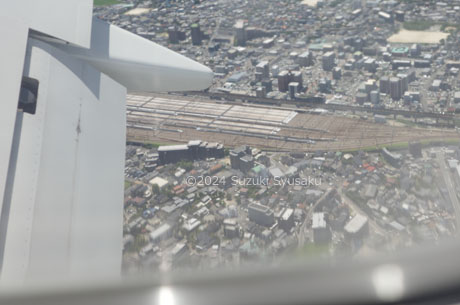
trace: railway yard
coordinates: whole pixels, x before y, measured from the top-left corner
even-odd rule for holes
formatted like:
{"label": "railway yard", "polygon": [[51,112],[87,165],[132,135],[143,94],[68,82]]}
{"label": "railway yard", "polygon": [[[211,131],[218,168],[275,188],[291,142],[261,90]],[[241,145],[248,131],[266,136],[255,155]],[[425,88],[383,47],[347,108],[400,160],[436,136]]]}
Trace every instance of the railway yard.
{"label": "railway yard", "polygon": [[389,124],[378,124],[370,120],[362,119],[326,112],[309,113],[302,109],[264,106],[255,104],[219,102],[202,97],[159,94],[137,94],[127,96],[128,141],[163,143],[185,142],[194,139],[201,139],[211,142],[220,142],[229,147],[244,145],[255,146],[269,150],[284,151],[347,150],[356,150],[415,141],[442,141],[458,138],[458,132],[452,129],[426,128],[407,126],[393,126]]}

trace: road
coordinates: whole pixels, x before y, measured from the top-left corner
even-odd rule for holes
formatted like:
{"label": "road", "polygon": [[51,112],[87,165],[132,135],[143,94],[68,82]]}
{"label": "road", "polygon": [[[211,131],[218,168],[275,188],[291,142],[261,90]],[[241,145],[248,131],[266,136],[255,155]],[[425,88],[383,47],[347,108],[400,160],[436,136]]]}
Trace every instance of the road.
{"label": "road", "polygon": [[459,227],[460,229],[460,203],[456,195],[456,187],[453,181],[452,181],[450,173],[448,168],[447,168],[445,155],[443,151],[439,151],[435,154],[437,155],[437,160],[439,164],[440,168],[446,187],[448,191],[449,197],[453,206],[455,214],[456,221],[456,225],[457,231]]}

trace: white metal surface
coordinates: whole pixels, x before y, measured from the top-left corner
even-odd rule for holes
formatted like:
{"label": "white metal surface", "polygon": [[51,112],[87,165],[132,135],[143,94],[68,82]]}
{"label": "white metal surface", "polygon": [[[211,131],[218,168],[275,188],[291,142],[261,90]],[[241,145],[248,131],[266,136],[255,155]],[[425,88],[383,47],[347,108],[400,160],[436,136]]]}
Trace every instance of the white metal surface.
{"label": "white metal surface", "polygon": [[91,26],[92,16],[93,0],[0,0],[1,7],[0,12],[0,19],[10,16],[14,16],[22,21],[30,28],[37,31],[66,41],[79,46],[88,48],[90,44]]}
{"label": "white metal surface", "polygon": [[90,63],[100,70],[132,91],[145,91],[149,92],[202,90],[211,86],[213,74],[210,69],[188,58],[141,37],[97,19],[93,19],[93,25],[91,43],[91,49],[87,50],[57,43],[57,47]]}
{"label": "white metal surface", "polygon": [[[57,279],[85,277],[117,277],[121,270],[124,152],[126,136],[126,88],[138,91],[169,91],[198,90],[208,88],[212,81],[212,71],[206,67],[143,38],[98,20],[92,25],[92,0],[20,0],[4,3],[0,12],[0,34],[4,42],[0,51],[0,76],[2,98],[0,102],[0,194],[1,214],[0,223],[0,278],[2,284],[42,279],[45,275]],[[39,82],[36,114],[17,112],[21,76],[28,76]]]}
{"label": "white metal surface", "polygon": [[77,277],[81,275],[115,276],[120,273],[121,260],[123,177],[125,137],[125,101],[126,89],[84,62],[71,57],[45,43],[30,39],[24,74],[40,80],[36,115],[18,113],[17,126],[21,131],[16,152],[17,156],[3,261],[2,280],[10,282],[37,279],[50,274],[57,278]]}
{"label": "white metal surface", "polygon": [[0,196],[0,217],[1,215],[2,205],[3,201],[9,163],[17,109],[25,54],[25,50],[27,42],[28,29],[26,25],[17,20],[9,18],[4,18],[0,20],[0,36],[2,40],[0,63],[0,90],[2,97],[0,101]]}

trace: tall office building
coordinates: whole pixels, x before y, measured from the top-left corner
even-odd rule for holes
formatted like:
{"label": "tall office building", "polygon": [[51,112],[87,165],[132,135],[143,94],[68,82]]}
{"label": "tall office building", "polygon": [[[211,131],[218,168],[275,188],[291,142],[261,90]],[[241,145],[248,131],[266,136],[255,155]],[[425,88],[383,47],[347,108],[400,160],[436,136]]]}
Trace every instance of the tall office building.
{"label": "tall office building", "polygon": [[379,85],[380,93],[389,94],[390,92],[390,81],[388,77],[385,76],[380,78]]}
{"label": "tall office building", "polygon": [[296,94],[299,92],[299,83],[297,82],[290,82],[288,86],[289,88],[289,95],[291,99],[294,99]]}
{"label": "tall office building", "polygon": [[336,66],[333,70],[333,79],[336,80],[337,80],[341,79],[342,75],[342,71],[341,68],[337,67]]}
{"label": "tall office building", "polygon": [[370,92],[370,99],[371,103],[376,104],[378,104],[380,101],[380,93],[376,90],[374,90]]}
{"label": "tall office building", "polygon": [[176,28],[173,26],[172,26],[168,28],[168,37],[169,43],[175,44],[179,42],[178,32]]}
{"label": "tall office building", "polygon": [[291,82],[297,82],[298,84],[298,90],[301,90],[303,88],[302,84],[303,80],[301,71],[293,71],[289,80]]}
{"label": "tall office building", "polygon": [[267,90],[266,92],[266,87],[262,87],[264,86],[256,88],[256,97],[265,98],[266,96]]}
{"label": "tall office building", "polygon": [[268,61],[260,61],[256,66],[256,72],[262,73],[262,78],[268,78],[270,73],[269,72],[269,65]]}
{"label": "tall office building", "polygon": [[262,85],[265,89],[266,93],[268,93],[272,91],[273,90],[272,87],[272,80],[270,79],[263,79],[261,83]]}
{"label": "tall office building", "polygon": [[248,150],[249,149],[245,146],[241,146],[234,149],[229,152],[231,167],[233,169],[241,169],[241,158],[247,154]]}
{"label": "tall office building", "polygon": [[373,58],[368,58],[368,59],[364,61],[364,66],[367,71],[372,73],[376,72],[377,67],[376,60]]}
{"label": "tall office building", "polygon": [[368,101],[368,96],[367,94],[362,92],[358,92],[355,97],[355,100],[357,104],[362,105]]}
{"label": "tall office building", "polygon": [[327,71],[331,71],[334,68],[335,64],[335,53],[331,51],[327,52],[322,56],[322,66],[323,70]]}
{"label": "tall office building", "polygon": [[258,224],[258,225],[267,226],[271,226],[275,223],[275,219],[273,210],[266,206],[260,204],[252,203],[248,205],[248,216],[250,220]]}
{"label": "tall office building", "polygon": [[245,24],[244,20],[237,20],[234,26],[234,28],[235,36],[234,34],[235,44],[238,46],[245,46],[246,44],[247,39],[247,35],[246,31]]}
{"label": "tall office building", "polygon": [[320,92],[325,93],[330,93],[332,87],[331,80],[327,78],[321,78],[318,82],[318,88]]}
{"label": "tall office building", "polygon": [[303,67],[305,66],[309,66],[313,64],[313,57],[311,52],[307,51],[298,56],[297,60],[299,65]]}
{"label": "tall office building", "polygon": [[195,23],[191,25],[191,32],[192,44],[195,45],[201,45],[202,41],[202,33],[199,24]]}
{"label": "tall office building", "polygon": [[402,97],[407,90],[408,90],[409,82],[409,78],[407,74],[403,74],[401,73],[396,75],[398,76],[396,77],[400,78],[401,82],[400,87],[400,94]]}
{"label": "tall office building", "polygon": [[401,91],[402,93],[401,86],[401,79],[397,77],[391,77],[389,81],[390,81],[390,95],[393,100],[397,100],[401,99],[402,96]]}
{"label": "tall office building", "polygon": [[285,70],[284,70],[278,74],[278,90],[281,92],[286,92],[288,91],[289,77],[290,79],[289,72]]}

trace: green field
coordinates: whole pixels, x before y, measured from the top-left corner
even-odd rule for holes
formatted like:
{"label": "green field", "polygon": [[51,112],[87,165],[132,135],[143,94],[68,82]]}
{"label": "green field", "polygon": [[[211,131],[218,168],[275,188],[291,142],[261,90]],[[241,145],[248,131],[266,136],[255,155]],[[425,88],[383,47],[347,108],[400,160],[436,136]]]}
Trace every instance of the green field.
{"label": "green field", "polygon": [[118,0],[94,0],[94,6],[103,6],[112,5],[120,3]]}
{"label": "green field", "polygon": [[418,21],[404,22],[403,25],[404,29],[408,30],[417,31],[424,31],[429,29],[433,26],[437,24],[436,23],[431,21],[425,21],[421,20],[423,21]]}

